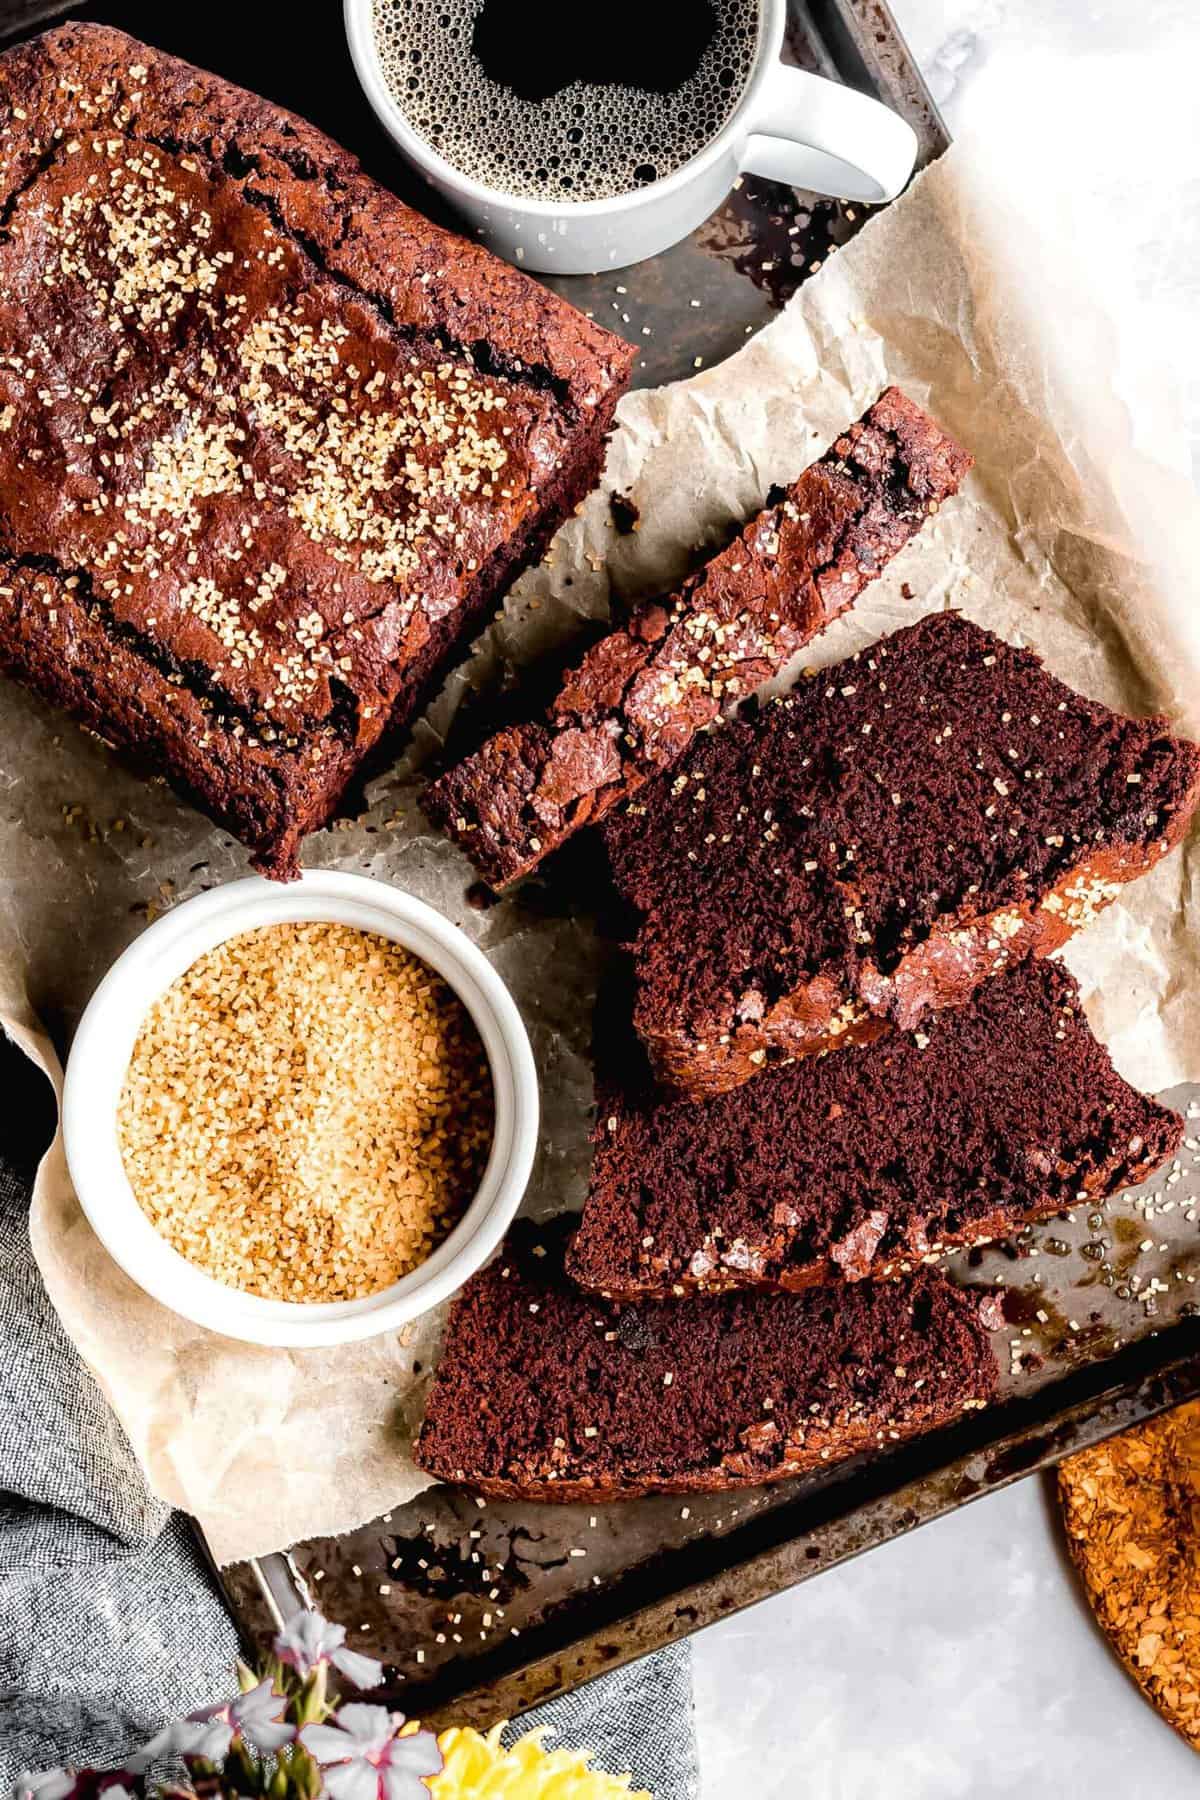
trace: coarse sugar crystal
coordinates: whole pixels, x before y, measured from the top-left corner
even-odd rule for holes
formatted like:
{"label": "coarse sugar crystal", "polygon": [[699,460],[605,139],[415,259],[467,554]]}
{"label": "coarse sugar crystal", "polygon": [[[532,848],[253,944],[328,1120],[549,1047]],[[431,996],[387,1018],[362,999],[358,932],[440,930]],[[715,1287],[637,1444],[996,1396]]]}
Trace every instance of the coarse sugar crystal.
{"label": "coarse sugar crystal", "polygon": [[487,1056],[466,1007],[429,965],[389,939],[333,923],[292,923],[241,933],[198,959],[151,1007],[135,1044],[119,1105],[118,1128],[123,1164],[137,1200],[157,1230],[177,1251],[218,1280],[264,1298],[302,1302],[351,1300],[377,1292],[416,1268],[456,1224],[479,1183],[493,1132],[493,1097]]}

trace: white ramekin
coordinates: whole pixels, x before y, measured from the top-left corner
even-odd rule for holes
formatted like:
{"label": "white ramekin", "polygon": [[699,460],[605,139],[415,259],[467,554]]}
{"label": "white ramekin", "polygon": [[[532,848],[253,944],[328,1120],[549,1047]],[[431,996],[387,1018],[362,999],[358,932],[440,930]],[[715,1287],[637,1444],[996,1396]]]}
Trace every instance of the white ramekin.
{"label": "white ramekin", "polygon": [[[530,1174],[537,1141],[539,1107],[535,1065],[523,1021],[503,982],[471,941],[429,905],[380,881],[338,872],[308,872],[288,886],[254,878],[233,883],[184,902],[153,924],[123,953],[99,985],[79,1024],[64,1078],[63,1128],[67,1160],[81,1206],[102,1243],[127,1274],[158,1301],[192,1321],[232,1338],[272,1346],[317,1347],[367,1338],[399,1327],[449,1296],[493,1253],[517,1211]],[[117,1108],[132,1049],[148,1008],[198,957],[238,933],[287,922],[333,922],[386,936],[422,958],[444,978],[467,1007],[480,1034],[491,1067],[495,1115],[492,1150],[478,1191],[457,1226],[420,1267],[378,1294],[354,1301],[310,1304],[267,1300],[219,1283],[181,1256],[158,1234],[137,1203],[122,1165],[117,1136]]]}

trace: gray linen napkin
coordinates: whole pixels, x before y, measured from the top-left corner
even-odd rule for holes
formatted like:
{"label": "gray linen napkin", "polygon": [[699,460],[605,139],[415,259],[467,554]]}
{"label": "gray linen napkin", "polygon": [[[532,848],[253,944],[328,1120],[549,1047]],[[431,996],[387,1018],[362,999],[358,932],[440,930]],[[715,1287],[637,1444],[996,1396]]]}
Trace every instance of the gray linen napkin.
{"label": "gray linen napkin", "polygon": [[[48,1086],[21,1054],[0,1035],[0,1494],[0,1795],[8,1795],[19,1773],[55,1765],[116,1766],[174,1716],[232,1694],[237,1636],[183,1518],[150,1494],[121,1428],[63,1330],[42,1285],[29,1245],[27,1224],[30,1184],[36,1160],[54,1129],[53,1101]],[[598,1766],[632,1774],[659,1800],[696,1800],[698,1791],[689,1651],[683,1643],[523,1717],[519,1730],[546,1724],[560,1743],[593,1748]]]}

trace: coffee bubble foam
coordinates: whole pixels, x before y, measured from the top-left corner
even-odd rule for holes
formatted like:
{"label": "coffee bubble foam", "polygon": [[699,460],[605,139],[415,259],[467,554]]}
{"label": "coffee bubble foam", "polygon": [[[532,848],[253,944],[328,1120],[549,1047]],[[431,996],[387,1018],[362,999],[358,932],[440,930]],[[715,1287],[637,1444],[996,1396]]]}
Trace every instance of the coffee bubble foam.
{"label": "coffee bubble foam", "polygon": [[[717,0],[715,32],[694,73],[668,94],[622,85],[575,81],[546,100],[529,101],[489,77],[472,50],[473,29],[485,0],[373,0],[374,31],[381,67],[391,92],[411,127],[461,173],[488,187],[530,198],[568,202],[601,199],[632,191],[681,168],[719,132],[739,101],[753,64],[758,34],[758,0]],[[568,30],[575,24],[574,11],[564,6]],[[636,67],[637,44],[629,46],[630,62]],[[602,25],[603,8],[599,8],[593,24]]]}

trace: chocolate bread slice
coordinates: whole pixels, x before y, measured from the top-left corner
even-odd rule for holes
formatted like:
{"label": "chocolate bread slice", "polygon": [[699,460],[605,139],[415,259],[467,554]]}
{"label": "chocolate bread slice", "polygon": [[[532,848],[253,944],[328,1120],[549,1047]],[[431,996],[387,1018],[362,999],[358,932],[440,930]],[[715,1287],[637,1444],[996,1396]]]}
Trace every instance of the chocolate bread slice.
{"label": "chocolate bread slice", "polygon": [[1002,979],[983,984],[966,1003],[931,1018],[922,1048],[911,1035],[893,1031],[851,1055],[803,1059],[702,1104],[670,1097],[644,1083],[635,1093],[611,1084],[601,1088],[590,1192],[566,1265],[574,1279],[619,1300],[756,1286],[789,1289],[906,1271],[943,1252],[1008,1234],[1017,1226],[1141,1181],[1178,1150],[1184,1122],[1122,1080],[1087,1024],[1073,977],[1056,962],[1028,962]]}
{"label": "chocolate bread slice", "polygon": [[565,1221],[548,1231],[519,1224],[493,1264],[470,1281],[453,1307],[443,1352],[414,1454],[421,1468],[486,1495],[566,1502],[716,1490],[779,1480],[938,1427],[992,1397],[996,1365],[975,1300],[928,1270],[906,1280],[800,1294],[743,1294],[706,1297],[684,1307],[665,1301],[620,1308],[579,1291],[563,1275]]}
{"label": "chocolate bread slice", "polygon": [[830,450],[671,597],[643,604],[567,673],[544,720],[504,728],[427,789],[422,803],[430,818],[464,846],[489,884],[500,888],[528,872],[580,827],[598,820],[652,776],[675,763],[699,731],[775,674],[829,621],[851,604],[958,487],[973,461],[930,417],[893,387],[831,446]]}
{"label": "chocolate bread slice", "polygon": [[934,614],[801,683],[791,695],[698,741],[674,777],[606,823],[603,839],[616,887],[635,915],[636,1023],[660,1077],[697,1097],[738,1085],[772,1062],[870,1038],[889,1020],[910,1030],[939,1008],[962,1002],[982,979],[1056,948],[1180,840],[1200,795],[1200,750],[1170,735],[1164,719],[1128,719],[1078,695],[1046,672],[1034,652],[1013,647],[953,613]]}

